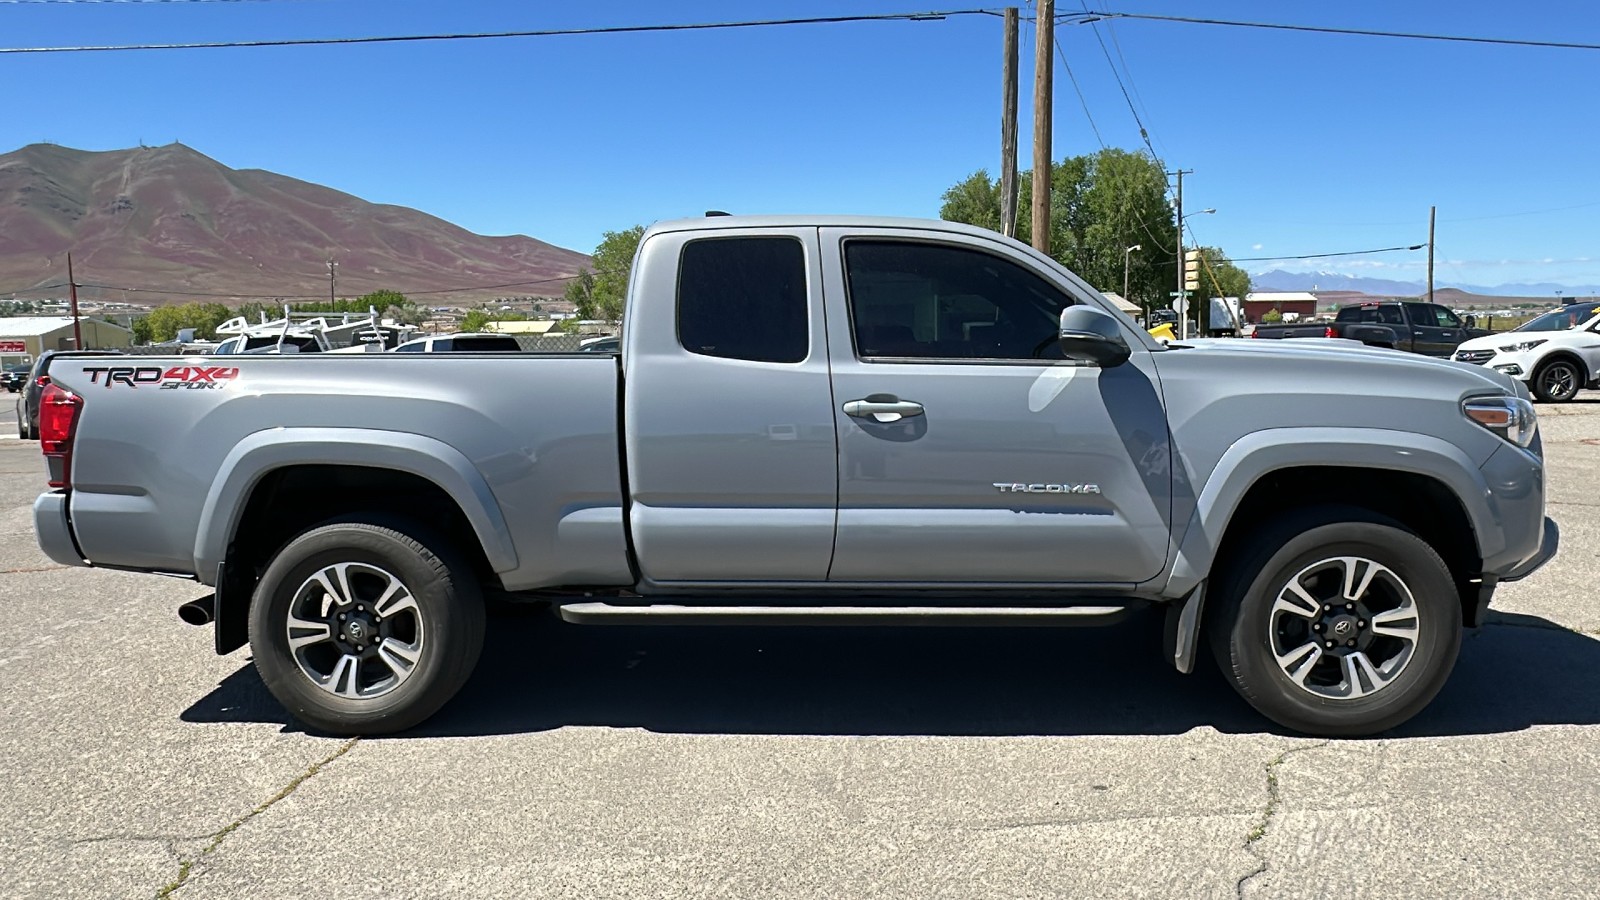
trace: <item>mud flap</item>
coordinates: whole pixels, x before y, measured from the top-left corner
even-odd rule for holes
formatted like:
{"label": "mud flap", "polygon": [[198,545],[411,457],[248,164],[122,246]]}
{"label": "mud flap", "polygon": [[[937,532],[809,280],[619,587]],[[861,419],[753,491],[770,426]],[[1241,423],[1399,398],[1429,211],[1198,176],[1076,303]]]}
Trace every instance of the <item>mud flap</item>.
{"label": "mud flap", "polygon": [[241,583],[238,579],[230,579],[226,564],[219,564],[215,583],[214,630],[215,651],[219,655],[225,655],[248,644],[248,614],[250,599],[250,585]]}
{"label": "mud flap", "polygon": [[1193,671],[1197,654],[1201,615],[1204,603],[1206,582],[1202,581],[1187,596],[1168,604],[1164,630],[1165,646],[1172,664],[1180,672],[1188,674]]}

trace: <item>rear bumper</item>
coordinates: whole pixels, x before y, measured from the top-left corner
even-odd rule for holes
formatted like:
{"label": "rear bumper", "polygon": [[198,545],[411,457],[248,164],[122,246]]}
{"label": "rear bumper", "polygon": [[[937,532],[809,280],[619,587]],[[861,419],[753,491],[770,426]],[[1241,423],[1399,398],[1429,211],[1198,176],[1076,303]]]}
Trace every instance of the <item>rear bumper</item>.
{"label": "rear bumper", "polygon": [[39,546],[48,557],[59,564],[73,566],[87,566],[86,561],[82,558],[72,537],[67,510],[67,494],[63,492],[51,492],[39,495],[34,504],[34,527]]}
{"label": "rear bumper", "polygon": [[1508,572],[1499,577],[1502,582],[1516,581],[1528,576],[1548,562],[1558,551],[1560,539],[1559,528],[1555,520],[1544,518],[1542,539],[1538,550],[1532,557],[1516,565]]}

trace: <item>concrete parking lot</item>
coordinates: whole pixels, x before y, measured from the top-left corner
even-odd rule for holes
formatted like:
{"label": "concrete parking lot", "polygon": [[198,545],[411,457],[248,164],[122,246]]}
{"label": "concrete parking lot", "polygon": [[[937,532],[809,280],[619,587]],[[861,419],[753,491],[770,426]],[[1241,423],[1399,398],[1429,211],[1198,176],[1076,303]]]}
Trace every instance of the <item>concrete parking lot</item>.
{"label": "concrete parking lot", "polygon": [[0,616],[0,896],[230,898],[504,896],[569,897],[1149,897],[1600,896],[1600,606],[1594,591],[1600,560],[1600,395],[1543,410],[1552,514],[1563,526],[1564,549],[1551,566],[1498,594],[1494,621],[1468,636],[1454,677],[1428,712],[1385,739],[1331,742],[1286,736],[1257,716],[1209,669],[1185,678],[1162,662],[1153,621],[1100,630],[704,629],[574,628],[528,612],[494,619],[482,666],[460,698],[413,735],[351,741],[307,734],[278,710],[243,652],[214,657],[210,631],[179,624],[175,606],[204,592],[187,581],[55,566],[34,545],[29,504],[44,482],[36,443],[17,441],[8,402],[0,407]]}

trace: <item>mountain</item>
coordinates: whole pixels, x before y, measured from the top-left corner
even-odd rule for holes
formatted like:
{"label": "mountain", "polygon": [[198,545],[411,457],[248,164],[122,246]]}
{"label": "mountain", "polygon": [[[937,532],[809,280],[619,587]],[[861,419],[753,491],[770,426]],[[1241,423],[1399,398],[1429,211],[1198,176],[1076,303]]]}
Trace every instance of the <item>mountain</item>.
{"label": "mountain", "polygon": [[[336,260],[338,295],[351,297],[382,288],[411,292],[477,287],[481,289],[435,295],[440,302],[526,294],[560,295],[567,277],[589,263],[587,256],[524,236],[482,236],[411,208],[371,203],[333,189],[262,170],[234,170],[186,146],[176,144],[96,153],[37,143],[0,156],[0,292],[61,297],[61,290],[32,290],[66,281],[66,252],[72,251],[76,280],[81,284],[148,289],[125,297],[147,303],[250,297],[327,296],[329,258]],[[80,288],[80,296],[122,299],[122,292]],[[541,282],[497,289],[483,286]]]}
{"label": "mountain", "polygon": [[[1426,283],[1373,278],[1326,271],[1310,272],[1291,272],[1283,270],[1273,270],[1251,275],[1252,287],[1257,290],[1278,291],[1352,291],[1378,296],[1415,296],[1426,292]],[[1447,285],[1471,294],[1497,297],[1554,299],[1558,292],[1563,296],[1600,296],[1600,285],[1566,285],[1551,283],[1513,283],[1491,286],[1472,285],[1439,280],[1436,284],[1436,293],[1440,285]]]}

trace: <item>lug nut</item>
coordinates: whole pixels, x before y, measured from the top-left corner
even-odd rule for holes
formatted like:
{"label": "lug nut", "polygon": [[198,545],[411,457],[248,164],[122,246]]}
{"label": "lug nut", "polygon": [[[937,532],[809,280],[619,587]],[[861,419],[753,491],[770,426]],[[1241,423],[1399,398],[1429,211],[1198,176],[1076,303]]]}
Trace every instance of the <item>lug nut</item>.
{"label": "lug nut", "polygon": [[1322,608],[1325,611],[1331,611],[1333,605],[1329,604],[1324,604]]}
{"label": "lug nut", "polygon": [[1344,608],[1348,611],[1353,611],[1354,607],[1354,603],[1347,603]]}
{"label": "lug nut", "polygon": [[1327,649],[1331,649],[1335,647],[1335,642],[1331,641],[1327,641],[1325,645]]}
{"label": "lug nut", "polygon": [[1365,620],[1358,620],[1358,628],[1364,628],[1368,625]]}
{"label": "lug nut", "polygon": [[1313,625],[1313,629],[1318,632],[1325,630],[1323,624],[1319,622]]}
{"label": "lug nut", "polygon": [[1347,647],[1355,647],[1357,643],[1354,639],[1347,641]]}
{"label": "lug nut", "polygon": [[341,613],[338,617],[340,621],[345,621],[347,618],[346,614]]}

